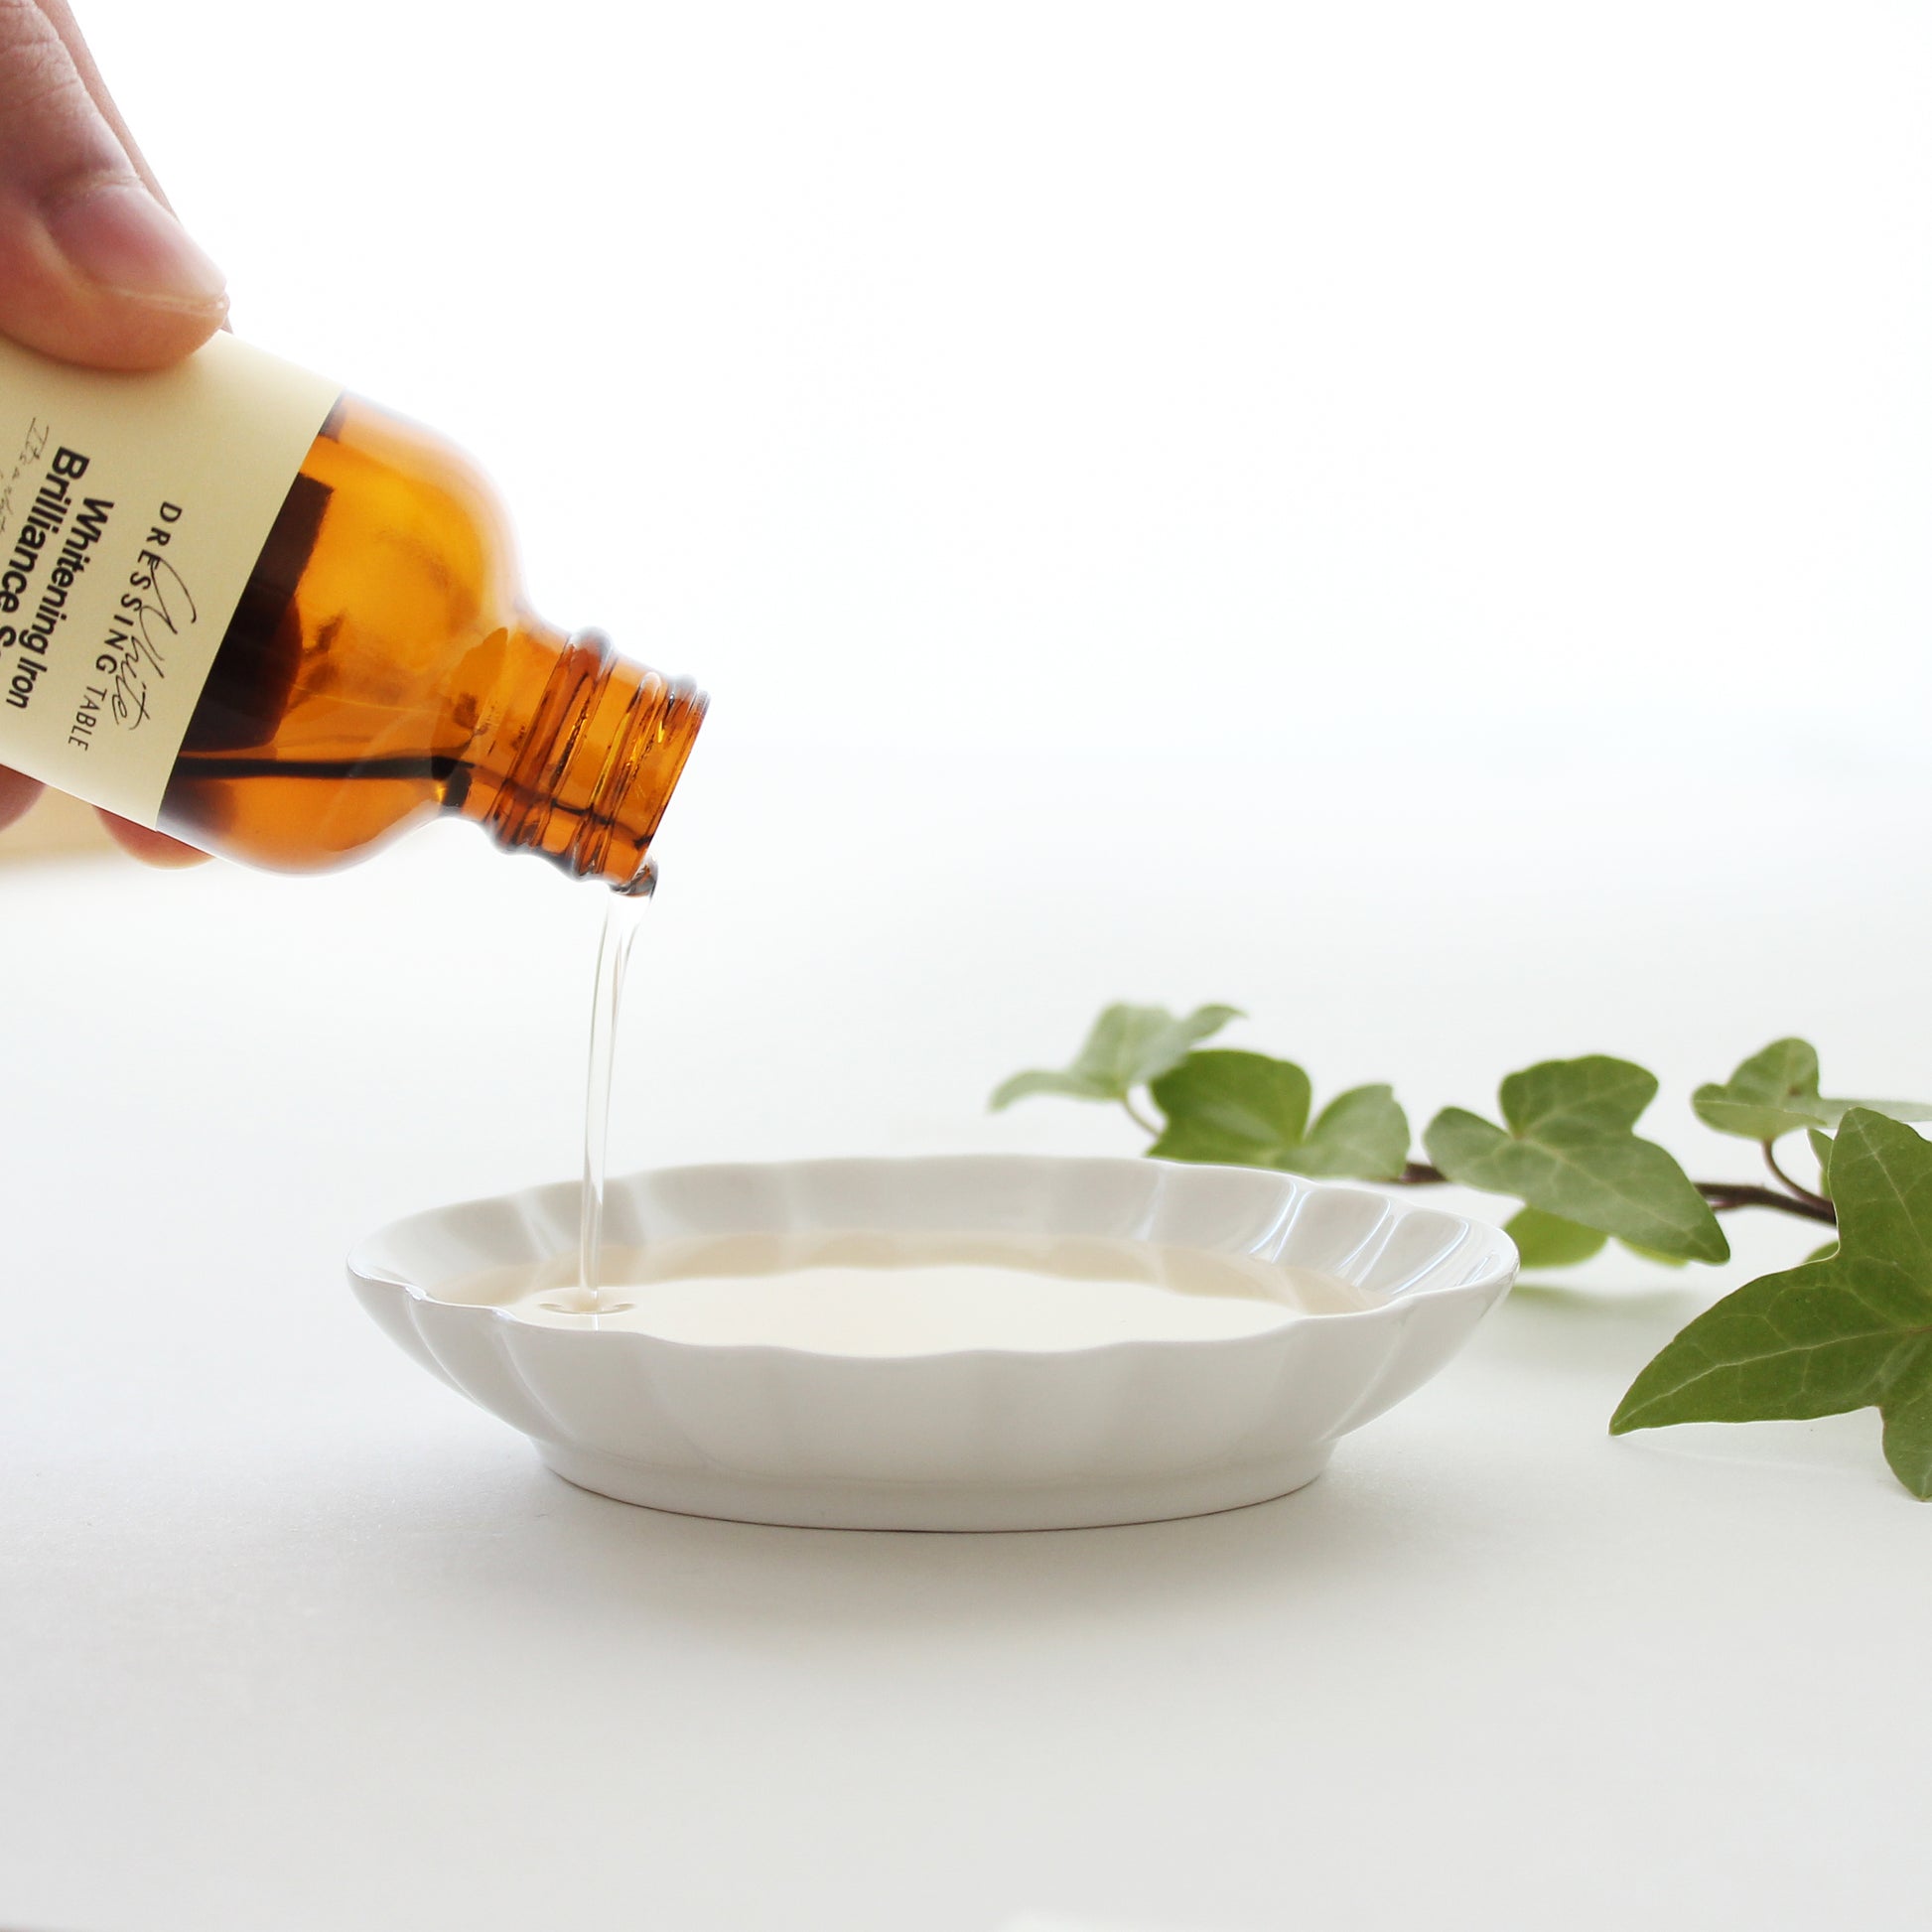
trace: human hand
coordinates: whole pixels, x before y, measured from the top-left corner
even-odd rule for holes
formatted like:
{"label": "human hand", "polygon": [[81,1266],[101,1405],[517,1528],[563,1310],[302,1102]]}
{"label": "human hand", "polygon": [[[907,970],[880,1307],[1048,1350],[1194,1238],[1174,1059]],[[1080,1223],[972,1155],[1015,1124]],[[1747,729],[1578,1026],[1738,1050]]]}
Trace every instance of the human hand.
{"label": "human hand", "polygon": [[[66,0],[0,0],[0,335],[64,360],[103,369],[163,367],[194,351],[222,324],[227,306],[223,275],[181,227],[105,87]],[[163,865],[193,864],[206,856],[176,841],[103,812],[109,831],[135,856]],[[38,782],[0,766],[0,830],[24,813],[42,790]]]}

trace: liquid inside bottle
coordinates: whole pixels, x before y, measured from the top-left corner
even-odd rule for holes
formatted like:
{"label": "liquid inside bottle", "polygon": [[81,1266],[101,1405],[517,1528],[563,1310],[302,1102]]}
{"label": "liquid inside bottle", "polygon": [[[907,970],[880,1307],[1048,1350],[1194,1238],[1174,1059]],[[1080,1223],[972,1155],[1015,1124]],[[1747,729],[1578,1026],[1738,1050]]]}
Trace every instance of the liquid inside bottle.
{"label": "liquid inside bottle", "polygon": [[567,870],[626,892],[648,888],[648,848],[703,718],[706,699],[692,686],[619,657],[601,632],[567,634],[532,616],[520,600],[505,521],[486,483],[465,457],[430,432],[348,395],[330,413],[286,498],[217,651],[163,796],[160,826],[193,845],[283,871],[327,868],[362,855],[438,811],[474,819],[505,848],[535,851]]}

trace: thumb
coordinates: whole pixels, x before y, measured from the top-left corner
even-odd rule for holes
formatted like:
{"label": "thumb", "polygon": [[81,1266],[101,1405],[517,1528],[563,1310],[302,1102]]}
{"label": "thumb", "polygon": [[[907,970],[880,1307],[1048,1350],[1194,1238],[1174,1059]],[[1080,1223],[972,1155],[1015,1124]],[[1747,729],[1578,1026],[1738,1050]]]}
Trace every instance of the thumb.
{"label": "thumb", "polygon": [[25,813],[37,801],[42,788],[39,783],[7,768],[0,767],[0,831],[4,829]]}
{"label": "thumb", "polygon": [[219,326],[227,310],[223,277],[145,183],[121,138],[100,110],[73,56],[46,12],[31,0],[0,0],[0,334],[67,360],[108,368],[161,367],[190,352]]}

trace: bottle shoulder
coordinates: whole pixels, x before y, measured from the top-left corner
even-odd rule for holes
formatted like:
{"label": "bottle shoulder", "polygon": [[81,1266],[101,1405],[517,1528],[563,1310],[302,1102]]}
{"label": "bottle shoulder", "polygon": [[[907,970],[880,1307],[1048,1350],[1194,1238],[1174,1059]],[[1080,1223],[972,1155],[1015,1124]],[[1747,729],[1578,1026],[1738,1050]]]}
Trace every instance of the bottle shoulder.
{"label": "bottle shoulder", "polygon": [[340,399],[303,464],[303,475],[327,493],[328,507],[307,586],[312,603],[323,607],[338,596],[344,608],[363,614],[384,606],[418,605],[446,635],[508,622],[521,607],[512,527],[494,486],[478,462],[448,438],[404,415],[348,392]]}

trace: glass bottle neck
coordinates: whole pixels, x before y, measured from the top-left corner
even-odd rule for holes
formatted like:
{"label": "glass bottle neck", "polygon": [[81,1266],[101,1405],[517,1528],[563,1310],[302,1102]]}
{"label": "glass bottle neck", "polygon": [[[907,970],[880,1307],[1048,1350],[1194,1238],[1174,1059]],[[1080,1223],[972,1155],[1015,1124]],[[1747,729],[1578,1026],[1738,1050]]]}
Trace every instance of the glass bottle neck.
{"label": "glass bottle neck", "polygon": [[708,700],[688,679],[673,680],[618,655],[603,632],[586,629],[566,638],[531,624],[509,634],[503,647],[518,657],[534,648],[555,658],[534,709],[519,717],[503,716],[481,734],[458,810],[483,824],[504,849],[535,851],[576,877],[594,879],[623,893],[648,892],[652,875],[647,852],[703,720]]}

